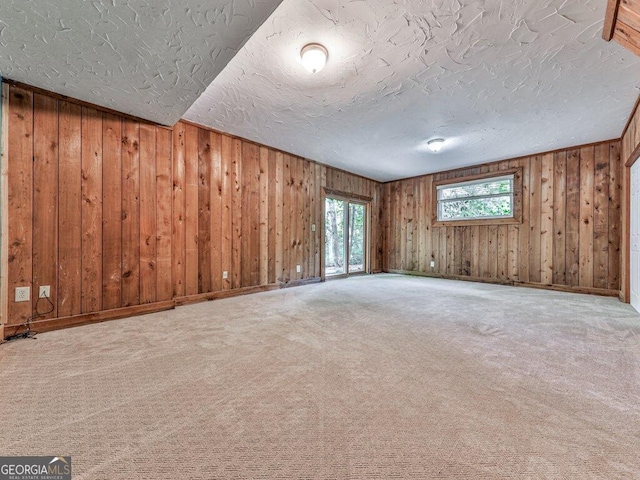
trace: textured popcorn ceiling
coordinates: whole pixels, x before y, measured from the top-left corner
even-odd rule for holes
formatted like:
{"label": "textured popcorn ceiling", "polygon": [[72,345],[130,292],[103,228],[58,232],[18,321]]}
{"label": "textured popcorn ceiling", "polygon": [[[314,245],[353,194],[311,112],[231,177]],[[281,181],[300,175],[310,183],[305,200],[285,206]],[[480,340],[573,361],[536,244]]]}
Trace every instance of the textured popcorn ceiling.
{"label": "textured popcorn ceiling", "polygon": [[[606,0],[358,0],[285,0],[185,115],[187,119],[380,180],[388,180],[619,137],[640,90],[640,60],[614,42],[607,43],[600,39]],[[300,48],[309,42],[321,42],[331,51],[327,68],[316,75],[308,74],[297,61]],[[439,155],[426,152],[426,140],[441,136],[448,140]]]}
{"label": "textured popcorn ceiling", "polygon": [[8,78],[168,125],[173,125],[224,68],[246,41],[273,11],[282,0],[215,0],[206,2],[193,0],[0,0],[0,72]]}

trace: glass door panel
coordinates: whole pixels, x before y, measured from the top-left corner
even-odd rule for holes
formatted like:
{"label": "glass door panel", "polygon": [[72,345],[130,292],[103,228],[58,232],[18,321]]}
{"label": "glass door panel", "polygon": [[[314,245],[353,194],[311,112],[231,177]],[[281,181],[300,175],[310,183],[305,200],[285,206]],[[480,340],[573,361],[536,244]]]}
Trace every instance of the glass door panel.
{"label": "glass door panel", "polygon": [[340,275],[347,273],[345,262],[345,218],[346,202],[338,199],[327,197],[325,204],[325,276]]}
{"label": "glass door panel", "polygon": [[348,273],[365,272],[365,267],[365,205],[354,203],[349,203],[349,221],[348,244],[349,258]]}

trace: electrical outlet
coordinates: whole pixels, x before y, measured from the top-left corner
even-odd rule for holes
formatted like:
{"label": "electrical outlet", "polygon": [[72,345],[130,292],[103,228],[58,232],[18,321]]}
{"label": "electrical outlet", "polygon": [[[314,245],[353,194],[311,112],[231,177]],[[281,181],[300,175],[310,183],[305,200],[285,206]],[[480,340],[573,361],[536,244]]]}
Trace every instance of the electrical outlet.
{"label": "electrical outlet", "polygon": [[223,271],[222,278],[224,279],[228,279],[228,273],[227,271]]}
{"label": "electrical outlet", "polygon": [[30,301],[30,287],[26,286],[28,287],[16,287],[15,290],[15,302],[25,302]]}
{"label": "electrical outlet", "polygon": [[301,273],[301,265],[297,265],[296,267],[296,271],[297,273]]}
{"label": "electrical outlet", "polygon": [[316,232],[316,225],[314,224],[312,224],[311,227],[312,232]]}
{"label": "electrical outlet", "polygon": [[433,268],[435,267],[435,261],[431,261],[430,263],[430,267]]}
{"label": "electrical outlet", "polygon": [[50,298],[50,286],[40,286],[39,289],[39,298]]}

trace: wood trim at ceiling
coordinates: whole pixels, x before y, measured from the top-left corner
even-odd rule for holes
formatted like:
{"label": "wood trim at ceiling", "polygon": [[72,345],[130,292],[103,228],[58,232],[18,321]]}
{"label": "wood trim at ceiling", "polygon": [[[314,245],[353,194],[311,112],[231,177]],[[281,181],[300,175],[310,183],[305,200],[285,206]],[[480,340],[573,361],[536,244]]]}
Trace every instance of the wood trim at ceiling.
{"label": "wood trim at ceiling", "polygon": [[607,6],[606,8],[603,29],[602,36],[604,40],[609,41],[612,39],[614,33],[617,14],[620,2],[620,0],[608,0]]}
{"label": "wood trim at ceiling", "polygon": [[621,135],[620,139],[622,140],[626,134],[632,122],[637,111],[640,106],[640,94],[639,94],[634,106],[629,116]]}
{"label": "wood trim at ceiling", "polygon": [[636,55],[640,56],[640,41],[638,38],[639,33],[637,31],[620,20],[617,20],[614,32],[613,39],[618,43]]}
{"label": "wood trim at ceiling", "polygon": [[552,284],[546,284],[531,282],[523,282],[508,280],[495,279],[480,277],[473,277],[461,275],[451,275],[436,273],[420,272],[391,269],[384,272],[388,273],[442,279],[447,280],[466,281],[476,283],[481,283],[530,288],[563,292],[584,294],[613,297],[619,297],[619,291],[600,288],[569,286]]}
{"label": "wood trim at ceiling", "polygon": [[109,114],[114,115],[135,121],[151,125],[172,131],[173,127],[162,125],[149,120],[112,109],[81,100],[44,89],[6,78],[2,78],[2,83],[32,91],[34,93],[40,94],[77,105],[97,110]]}
{"label": "wood trim at ceiling", "polygon": [[259,147],[267,148],[275,151],[311,162],[333,170],[341,172],[370,181],[382,184],[383,183],[368,177],[333,166],[311,159],[268,145],[235,135],[201,124],[183,119],[179,119],[182,123],[223,135],[234,139],[253,144]]}
{"label": "wood trim at ceiling", "polygon": [[379,182],[383,185],[390,184],[397,182],[421,178],[430,175],[447,175],[473,168],[478,168],[487,167],[501,162],[510,161],[515,162],[532,157],[564,152],[570,150],[581,148],[596,146],[613,142],[621,141],[621,137],[585,144],[570,146],[542,152],[538,152],[513,158],[505,158],[491,161],[479,164],[474,164],[447,170],[431,172],[404,178],[383,182]]}

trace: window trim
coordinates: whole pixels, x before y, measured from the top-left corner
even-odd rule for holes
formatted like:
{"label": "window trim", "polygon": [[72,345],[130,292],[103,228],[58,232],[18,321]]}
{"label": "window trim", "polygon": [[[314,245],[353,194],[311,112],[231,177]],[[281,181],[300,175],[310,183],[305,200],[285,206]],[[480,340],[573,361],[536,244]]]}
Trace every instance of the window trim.
{"label": "window trim", "polygon": [[[479,225],[491,225],[520,224],[522,217],[522,167],[514,168],[461,177],[456,177],[433,181],[432,198],[432,226],[456,226]],[[438,220],[438,187],[456,184],[467,184],[480,183],[486,180],[502,178],[513,175],[513,215],[506,217],[478,218],[471,219],[449,220]]]}

